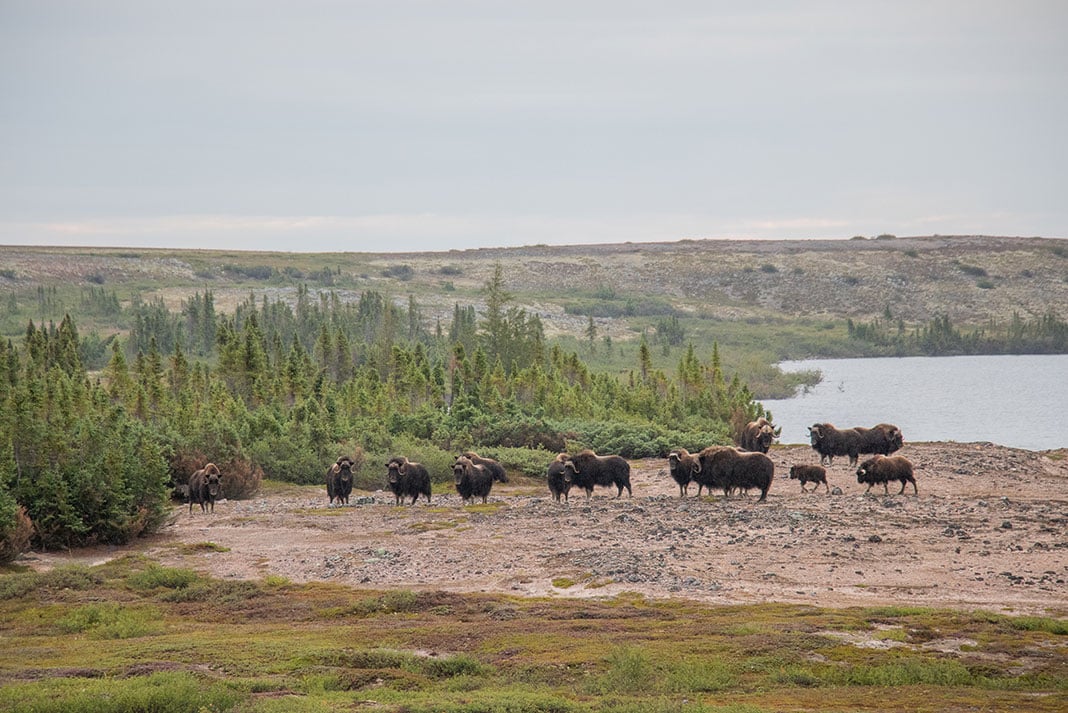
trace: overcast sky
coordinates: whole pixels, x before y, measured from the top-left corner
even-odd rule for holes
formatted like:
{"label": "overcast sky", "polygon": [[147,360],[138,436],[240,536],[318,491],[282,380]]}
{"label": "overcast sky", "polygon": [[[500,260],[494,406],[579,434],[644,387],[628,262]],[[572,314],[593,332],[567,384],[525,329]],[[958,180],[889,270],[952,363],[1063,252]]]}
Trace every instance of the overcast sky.
{"label": "overcast sky", "polygon": [[768,2],[577,0],[372,1],[276,0],[0,0],[0,244],[153,246],[312,251],[411,250],[700,238],[848,238],[854,235],[984,234],[1068,237],[1068,2],[1027,0]]}

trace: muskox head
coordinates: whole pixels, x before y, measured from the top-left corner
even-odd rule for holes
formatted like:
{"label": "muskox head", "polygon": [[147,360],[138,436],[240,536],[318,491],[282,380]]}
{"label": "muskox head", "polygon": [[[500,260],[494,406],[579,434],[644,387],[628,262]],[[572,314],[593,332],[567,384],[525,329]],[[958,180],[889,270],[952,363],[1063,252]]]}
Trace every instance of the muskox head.
{"label": "muskox head", "polygon": [[396,485],[403,476],[407,474],[409,461],[407,457],[393,457],[386,465],[388,472],[388,483]]}
{"label": "muskox head", "polygon": [[220,492],[221,473],[217,466],[213,463],[208,463],[203,470],[206,477],[206,484],[210,495],[213,499],[218,497]]}
{"label": "muskox head", "polygon": [[578,474],[580,472],[576,463],[572,458],[568,457],[563,462],[563,478],[566,483],[571,483],[574,475]]}
{"label": "muskox head", "polygon": [[789,475],[789,479],[798,479],[799,477],[797,473],[799,466],[794,465],[790,467]]}
{"label": "muskox head", "polygon": [[856,472],[858,483],[874,483],[876,482],[870,471],[871,466],[876,460],[876,458],[872,458],[861,463]]}
{"label": "muskox head", "polygon": [[473,467],[473,461],[469,458],[463,455],[457,457],[453,465],[454,481],[456,484],[460,484],[465,474],[469,468]]}
{"label": "muskox head", "polygon": [[809,427],[811,445],[816,446],[823,437],[822,428],[822,424],[816,424]]}
{"label": "muskox head", "polygon": [[354,463],[348,456],[341,456],[336,462],[332,468],[332,472],[340,478],[341,482],[351,482],[353,477],[352,470]]}
{"label": "muskox head", "polygon": [[685,449],[681,448],[676,451],[672,451],[668,456],[669,464],[669,468],[673,471],[678,468],[683,458],[689,458],[691,475],[701,472],[701,463],[699,458],[694,457]]}

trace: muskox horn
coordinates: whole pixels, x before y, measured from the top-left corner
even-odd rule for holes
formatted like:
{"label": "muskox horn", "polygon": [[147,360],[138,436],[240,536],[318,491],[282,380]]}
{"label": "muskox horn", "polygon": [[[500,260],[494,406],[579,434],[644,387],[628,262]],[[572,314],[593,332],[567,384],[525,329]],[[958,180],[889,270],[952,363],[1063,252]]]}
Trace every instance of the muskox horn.
{"label": "muskox horn", "polygon": [[331,469],[332,473],[336,474],[340,472],[340,467],[336,462],[332,467]]}

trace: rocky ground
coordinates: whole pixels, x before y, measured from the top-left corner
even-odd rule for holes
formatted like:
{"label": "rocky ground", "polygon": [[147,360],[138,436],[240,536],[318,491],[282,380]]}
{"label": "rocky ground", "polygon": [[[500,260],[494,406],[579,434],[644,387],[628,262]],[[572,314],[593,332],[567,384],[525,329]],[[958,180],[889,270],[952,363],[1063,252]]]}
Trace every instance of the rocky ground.
{"label": "rocky ground", "polygon": [[799,446],[775,448],[776,480],[765,504],[743,496],[681,499],[664,460],[633,461],[634,497],[616,500],[608,489],[598,489],[590,502],[580,491],[566,504],[553,502],[540,480],[519,478],[495,488],[486,506],[463,506],[453,489],[438,485],[432,502],[397,508],[389,492],[355,492],[349,507],[329,508],[324,488],[287,486],[251,500],[219,502],[213,515],[178,507],[164,532],[126,548],[27,557],[32,566],[46,567],[69,560],[96,561],[128,551],[142,551],[170,565],[196,568],[221,578],[257,578],[274,574],[297,582],[326,581],[361,587],[493,592],[527,596],[596,597],[631,591],[650,597],[680,597],[719,604],[776,601],[838,606],[887,604],[954,607],[1018,613],[1068,615],[1068,462],[1064,452],[1036,453],[987,444],[907,444],[901,453],[916,463],[919,496],[864,492],[844,460],[836,460],[827,479],[842,493],[801,492],[798,483],[787,479],[790,464],[817,461],[811,448]]}

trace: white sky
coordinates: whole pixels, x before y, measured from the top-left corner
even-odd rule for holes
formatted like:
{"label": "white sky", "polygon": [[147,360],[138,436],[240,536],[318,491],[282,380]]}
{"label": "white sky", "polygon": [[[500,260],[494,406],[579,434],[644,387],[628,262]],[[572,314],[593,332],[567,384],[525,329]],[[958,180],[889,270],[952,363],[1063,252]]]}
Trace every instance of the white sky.
{"label": "white sky", "polygon": [[413,250],[721,237],[846,238],[856,235],[990,234],[1068,237],[1068,1],[939,0],[765,2],[417,0],[0,0],[0,244],[157,246],[310,251]]}

